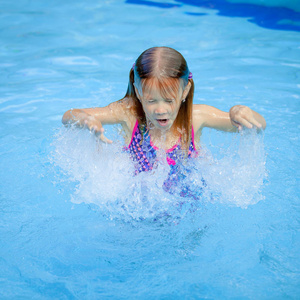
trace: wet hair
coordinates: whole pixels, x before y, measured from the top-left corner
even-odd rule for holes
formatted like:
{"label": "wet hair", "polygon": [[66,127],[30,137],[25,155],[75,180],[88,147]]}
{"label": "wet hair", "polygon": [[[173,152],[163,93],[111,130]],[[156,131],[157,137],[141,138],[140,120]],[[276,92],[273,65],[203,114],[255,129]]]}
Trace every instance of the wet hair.
{"label": "wet hair", "polygon": [[190,81],[191,85],[191,88],[184,102],[181,103],[173,128],[178,130],[181,135],[181,141],[183,149],[188,149],[191,137],[192,117],[192,112],[194,89],[194,83],[192,78],[189,78],[189,70],[185,58],[177,51],[168,47],[154,47],[144,51],[138,58],[130,71],[128,88],[125,97],[133,99],[134,104],[133,108],[140,126],[146,126],[146,117],[142,106],[135,92],[134,83],[137,88],[141,88],[143,92],[149,89],[154,85],[158,88],[163,98],[169,95],[177,95],[179,87],[181,86],[183,90]]}

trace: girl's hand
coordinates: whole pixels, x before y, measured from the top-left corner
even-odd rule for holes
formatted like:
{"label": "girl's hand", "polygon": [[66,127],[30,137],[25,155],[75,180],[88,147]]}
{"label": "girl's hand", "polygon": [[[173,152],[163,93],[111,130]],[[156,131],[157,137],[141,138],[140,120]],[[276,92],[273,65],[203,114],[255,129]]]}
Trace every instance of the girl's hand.
{"label": "girl's hand", "polygon": [[244,126],[248,128],[253,128],[253,126],[256,126],[260,130],[263,126],[256,118],[257,113],[253,112],[249,107],[241,105],[236,105],[231,108],[229,114],[231,121],[232,125],[238,128],[239,132],[242,128]]}
{"label": "girl's hand", "polygon": [[74,124],[80,127],[84,127],[87,128],[95,134],[99,139],[105,143],[111,144],[113,142],[104,136],[104,130],[100,121],[95,115],[95,110],[94,108],[92,109],[73,109],[69,110],[63,115],[62,122],[65,125]]}
{"label": "girl's hand", "polygon": [[110,144],[113,142],[104,136],[104,129],[102,126],[101,122],[98,120],[93,116],[88,116],[84,121],[82,125],[87,128],[97,136],[102,142]]}

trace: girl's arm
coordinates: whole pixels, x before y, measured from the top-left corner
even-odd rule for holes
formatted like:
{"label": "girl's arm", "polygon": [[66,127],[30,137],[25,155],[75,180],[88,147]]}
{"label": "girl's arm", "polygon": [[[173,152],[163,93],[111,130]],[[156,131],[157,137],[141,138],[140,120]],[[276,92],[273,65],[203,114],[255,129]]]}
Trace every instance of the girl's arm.
{"label": "girl's arm", "polygon": [[109,124],[120,124],[127,129],[130,117],[130,105],[127,100],[121,100],[114,102],[105,107],[90,108],[80,109],[73,109],[69,110],[63,115],[62,119],[62,123],[66,125],[70,124],[74,124],[80,127],[85,127],[94,132],[103,142],[108,143],[112,143],[112,141],[107,139],[103,134],[104,130],[102,125]]}
{"label": "girl's arm", "polygon": [[248,107],[247,106],[239,105],[234,106],[231,108],[229,113],[220,110],[214,107],[206,105],[194,105],[193,114],[193,123],[195,127],[195,131],[200,130],[205,127],[213,128],[219,130],[233,132],[239,130],[244,126],[248,128],[255,126],[259,129],[265,129],[266,125],[265,119],[259,114]]}

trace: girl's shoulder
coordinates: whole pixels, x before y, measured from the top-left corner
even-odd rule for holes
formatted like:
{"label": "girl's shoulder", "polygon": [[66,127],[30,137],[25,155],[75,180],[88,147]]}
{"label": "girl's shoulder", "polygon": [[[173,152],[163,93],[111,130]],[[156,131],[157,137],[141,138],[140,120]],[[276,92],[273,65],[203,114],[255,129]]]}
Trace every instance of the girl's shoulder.
{"label": "girl's shoulder", "polygon": [[200,131],[205,127],[213,128],[218,130],[227,131],[234,131],[235,129],[236,128],[232,125],[229,113],[216,108],[212,106],[201,104],[203,105],[194,105],[193,110],[193,122],[194,130],[196,131]]}
{"label": "girl's shoulder", "polygon": [[121,125],[131,132],[135,125],[137,118],[135,111],[135,104],[133,99],[129,97],[126,97],[110,104],[109,105],[110,109],[116,112],[120,115],[119,116],[123,124]]}
{"label": "girl's shoulder", "polygon": [[193,114],[197,114],[198,115],[203,114],[203,112],[210,106],[203,104],[193,104]]}
{"label": "girl's shoulder", "polygon": [[195,132],[196,132],[204,127],[206,121],[207,115],[209,112],[211,108],[211,106],[203,104],[193,104],[193,110],[192,115],[193,125]]}
{"label": "girl's shoulder", "polygon": [[209,105],[203,104],[193,104],[193,114],[202,115],[207,113],[210,112],[210,111],[215,109],[215,107]]}
{"label": "girl's shoulder", "polygon": [[119,110],[121,114],[122,110],[123,112],[130,111],[134,105],[134,103],[132,99],[127,97],[125,97],[117,101],[113,102],[108,105],[109,108],[113,110]]}

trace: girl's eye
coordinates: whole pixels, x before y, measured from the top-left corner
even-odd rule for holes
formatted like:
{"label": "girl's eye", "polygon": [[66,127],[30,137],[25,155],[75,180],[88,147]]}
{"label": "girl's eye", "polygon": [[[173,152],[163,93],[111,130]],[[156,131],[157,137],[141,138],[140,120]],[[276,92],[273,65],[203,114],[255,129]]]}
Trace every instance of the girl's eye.
{"label": "girl's eye", "polygon": [[148,103],[154,103],[156,101],[154,99],[150,99],[149,101],[148,99]]}
{"label": "girl's eye", "polygon": [[169,103],[173,103],[174,101],[174,99],[166,99],[166,102]]}

